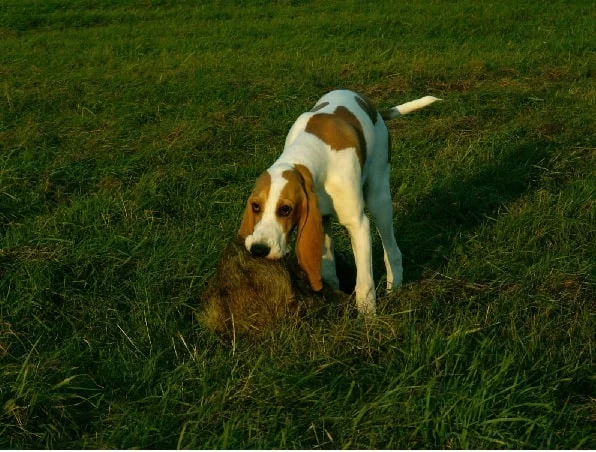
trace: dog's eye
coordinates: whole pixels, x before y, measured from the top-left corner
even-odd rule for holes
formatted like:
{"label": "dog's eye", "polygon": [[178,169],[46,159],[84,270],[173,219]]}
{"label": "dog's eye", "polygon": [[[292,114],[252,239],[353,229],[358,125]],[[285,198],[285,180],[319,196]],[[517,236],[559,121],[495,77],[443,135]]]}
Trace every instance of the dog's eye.
{"label": "dog's eye", "polygon": [[253,213],[259,213],[261,211],[261,207],[258,203],[254,202],[251,205],[251,206]]}
{"label": "dog's eye", "polygon": [[278,208],[278,215],[282,217],[286,217],[289,216],[292,211],[292,207],[288,205],[283,205]]}

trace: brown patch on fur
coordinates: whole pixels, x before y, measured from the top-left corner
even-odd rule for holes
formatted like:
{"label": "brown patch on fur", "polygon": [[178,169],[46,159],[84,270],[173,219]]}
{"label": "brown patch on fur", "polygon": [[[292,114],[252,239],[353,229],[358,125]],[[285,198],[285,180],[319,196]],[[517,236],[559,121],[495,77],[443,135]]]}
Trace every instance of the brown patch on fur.
{"label": "brown patch on fur", "polygon": [[348,124],[352,127],[356,134],[358,141],[359,146],[356,148],[361,168],[364,166],[365,159],[367,154],[366,143],[363,132],[362,126],[360,122],[353,113],[343,106],[338,106],[334,112],[334,114],[341,118]]}
{"label": "brown patch on fur", "polygon": [[294,169],[284,171],[281,176],[289,182],[282,189],[276,210],[283,205],[288,205],[293,208],[289,216],[277,216],[277,220],[286,234],[286,240],[290,241],[288,236],[296,225],[298,229],[296,244],[296,252],[300,267],[304,270],[313,290],[318,291],[322,289],[321,268],[323,237],[322,217],[318,207],[318,201],[314,191],[312,174],[304,165],[296,164]]}
{"label": "brown patch on fur", "polygon": [[324,108],[328,105],[329,105],[329,102],[323,102],[319,104],[318,104],[310,110],[312,111],[310,112],[316,112]]}
{"label": "brown patch on fur", "polygon": [[339,106],[333,114],[323,113],[316,114],[310,118],[304,131],[314,134],[336,151],[340,151],[349,148],[355,148],[362,169],[366,155],[366,143],[362,132],[362,128],[358,120],[346,107]]}
{"label": "brown patch on fur", "polygon": [[261,213],[255,214],[252,209],[252,204],[255,202],[260,204],[263,208],[268,198],[271,184],[271,175],[266,171],[259,176],[256,182],[253,190],[247,201],[238,233],[239,238],[244,239],[253,232],[255,224],[257,223]]}
{"label": "brown patch on fur", "polygon": [[298,223],[301,213],[303,205],[306,201],[305,197],[306,197],[303,180],[300,174],[295,170],[287,170],[282,173],[282,177],[289,182],[282,188],[276,209],[277,209],[282,205],[288,205],[292,207],[292,211],[290,215],[286,217],[278,217],[278,220],[282,226],[282,228],[288,235]]}
{"label": "brown patch on fur", "polygon": [[360,107],[364,110],[371,120],[374,125],[377,121],[378,112],[374,104],[370,100],[370,99],[363,95],[358,94],[360,95],[356,95],[356,100]]}
{"label": "brown patch on fur", "polygon": [[299,265],[305,272],[313,290],[318,291],[322,289],[321,268],[322,252],[324,237],[322,218],[318,205],[318,200],[314,190],[314,183],[312,175],[309,169],[305,166],[300,164],[295,165],[296,172],[302,178],[303,199],[300,207],[298,229],[296,244],[296,253]]}
{"label": "brown patch on fur", "polygon": [[393,108],[387,108],[389,109],[382,110],[379,112],[383,120],[387,121],[393,119],[399,115],[395,112],[394,112]]}

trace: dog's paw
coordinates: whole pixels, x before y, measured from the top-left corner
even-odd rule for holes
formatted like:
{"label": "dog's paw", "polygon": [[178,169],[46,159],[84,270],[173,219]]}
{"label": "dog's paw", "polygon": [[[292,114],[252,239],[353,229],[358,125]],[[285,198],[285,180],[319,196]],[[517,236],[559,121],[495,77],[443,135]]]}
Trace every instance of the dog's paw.
{"label": "dog's paw", "polygon": [[363,294],[359,294],[357,290],[356,295],[356,306],[359,313],[366,316],[372,316],[376,315],[376,294],[374,288]]}

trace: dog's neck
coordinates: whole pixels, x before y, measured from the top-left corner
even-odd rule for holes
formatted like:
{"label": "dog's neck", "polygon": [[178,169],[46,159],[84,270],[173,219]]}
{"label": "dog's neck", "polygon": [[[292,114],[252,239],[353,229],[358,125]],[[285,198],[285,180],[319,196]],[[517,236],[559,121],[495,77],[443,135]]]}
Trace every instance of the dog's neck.
{"label": "dog's neck", "polygon": [[306,133],[301,133],[291,145],[287,146],[277,160],[273,164],[269,169],[278,168],[294,169],[296,165],[302,165],[310,171],[315,185],[324,179],[326,175],[320,173],[327,166],[322,164],[320,160],[325,159],[325,151],[320,140],[312,134]]}

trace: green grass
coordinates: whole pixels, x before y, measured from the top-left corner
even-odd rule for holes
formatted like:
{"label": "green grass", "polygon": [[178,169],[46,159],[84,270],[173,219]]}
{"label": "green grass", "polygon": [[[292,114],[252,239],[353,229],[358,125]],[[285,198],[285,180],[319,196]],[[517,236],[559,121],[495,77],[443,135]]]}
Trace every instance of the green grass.
{"label": "green grass", "polygon": [[[560,1],[522,5],[516,1],[246,2],[10,0],[2,2],[0,22],[0,448],[596,448],[596,381],[594,376],[595,226],[595,7],[588,2]],[[390,124],[394,140],[392,176],[396,233],[405,258],[405,285],[396,295],[379,300],[379,318],[370,322],[355,317],[353,308],[334,305],[254,339],[239,338],[231,345],[204,330],[194,319],[203,287],[214,271],[218,256],[239,225],[242,206],[256,175],[274,160],[294,119],[327,91],[341,86],[364,92],[383,108],[431,93],[446,101]],[[375,236],[375,277],[382,283],[382,251]],[[338,229],[340,253],[350,256],[346,234]]]}

